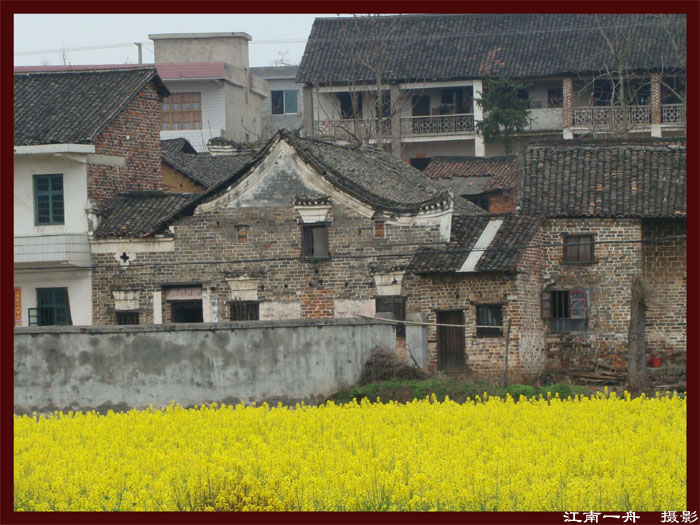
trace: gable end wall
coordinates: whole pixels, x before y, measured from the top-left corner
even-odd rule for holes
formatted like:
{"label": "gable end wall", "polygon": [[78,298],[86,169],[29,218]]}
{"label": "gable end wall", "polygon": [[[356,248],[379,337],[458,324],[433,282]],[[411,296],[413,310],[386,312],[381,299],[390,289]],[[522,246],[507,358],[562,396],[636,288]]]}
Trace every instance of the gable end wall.
{"label": "gable end wall", "polygon": [[133,190],[160,190],[162,186],[160,148],[160,134],[161,102],[153,83],[148,83],[124,108],[110,123],[94,141],[97,154],[121,157],[126,160],[126,166],[122,168],[93,164],[87,164],[88,182],[88,198],[93,200],[99,205],[105,205],[115,194]]}

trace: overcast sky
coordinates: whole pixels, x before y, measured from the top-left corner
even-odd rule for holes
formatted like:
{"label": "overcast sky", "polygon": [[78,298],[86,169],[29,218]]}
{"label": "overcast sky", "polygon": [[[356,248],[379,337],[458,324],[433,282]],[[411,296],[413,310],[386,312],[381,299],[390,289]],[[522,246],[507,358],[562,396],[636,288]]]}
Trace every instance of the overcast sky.
{"label": "overcast sky", "polygon": [[[68,63],[77,64],[138,63],[138,52],[134,42],[143,42],[143,62],[153,63],[153,46],[147,35],[156,33],[247,32],[253,39],[249,47],[249,62],[252,67],[272,65],[276,60],[284,59],[288,63],[299,65],[314,18],[321,16],[337,16],[332,14],[114,14],[74,14],[58,15],[27,14],[14,16],[14,65],[63,65],[62,53],[57,51],[34,54],[17,54],[38,51],[68,49],[66,56]],[[106,46],[125,43],[123,47],[78,51],[71,48]]]}

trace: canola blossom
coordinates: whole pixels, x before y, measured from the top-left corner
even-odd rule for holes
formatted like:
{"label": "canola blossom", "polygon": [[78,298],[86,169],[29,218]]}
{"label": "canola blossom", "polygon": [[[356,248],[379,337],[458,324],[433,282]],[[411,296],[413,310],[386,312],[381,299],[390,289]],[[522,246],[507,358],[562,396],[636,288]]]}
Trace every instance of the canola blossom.
{"label": "canola blossom", "polygon": [[686,401],[675,394],[646,399],[600,395],[591,398],[479,399],[461,404],[428,398],[405,404],[358,403],[287,407],[210,405],[187,410],[178,406],[121,413],[56,413],[49,416],[14,416],[14,507],[22,511],[569,511],[573,510],[656,511],[686,508]]}

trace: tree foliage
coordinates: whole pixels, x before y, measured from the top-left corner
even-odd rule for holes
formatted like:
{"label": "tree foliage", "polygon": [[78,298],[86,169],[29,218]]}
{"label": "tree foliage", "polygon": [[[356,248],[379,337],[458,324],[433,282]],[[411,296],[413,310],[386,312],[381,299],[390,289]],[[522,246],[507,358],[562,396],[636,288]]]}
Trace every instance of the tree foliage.
{"label": "tree foliage", "polygon": [[476,123],[477,133],[483,136],[486,141],[492,141],[499,138],[503,139],[506,152],[511,152],[511,137],[516,133],[522,132],[532,121],[527,98],[519,96],[519,92],[527,89],[526,85],[501,76],[497,78],[485,80],[481,97],[475,100],[484,112],[483,120]]}

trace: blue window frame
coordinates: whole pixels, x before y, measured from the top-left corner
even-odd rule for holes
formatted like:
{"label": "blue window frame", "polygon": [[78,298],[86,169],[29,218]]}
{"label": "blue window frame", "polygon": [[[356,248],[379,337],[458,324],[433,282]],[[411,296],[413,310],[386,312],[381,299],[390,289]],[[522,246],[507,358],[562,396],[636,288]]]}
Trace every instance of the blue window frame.
{"label": "blue window frame", "polygon": [[44,175],[34,175],[34,195],[35,225],[64,224],[64,209],[63,178],[63,174],[48,174]]}

